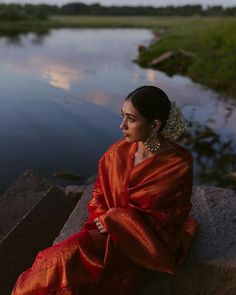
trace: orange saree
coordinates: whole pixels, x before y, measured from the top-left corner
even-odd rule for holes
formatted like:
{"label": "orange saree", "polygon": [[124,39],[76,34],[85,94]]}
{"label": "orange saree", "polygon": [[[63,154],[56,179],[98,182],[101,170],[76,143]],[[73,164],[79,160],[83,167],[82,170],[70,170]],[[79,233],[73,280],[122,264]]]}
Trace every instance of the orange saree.
{"label": "orange saree", "polygon": [[[101,294],[115,290],[116,294],[131,294],[135,285],[135,280],[141,269],[145,268],[174,274],[186,257],[192,239],[195,235],[197,228],[197,222],[189,216],[191,205],[192,179],[192,155],[184,148],[172,142],[173,149],[160,153],[133,166],[134,156],[137,149],[137,143],[128,143],[124,140],[120,140],[110,147],[100,160],[98,176],[88,208],[88,219],[81,230],[64,241],[43,251],[39,252],[32,267],[20,275],[13,290],[11,295],[53,295],[66,294],[70,295]],[[108,233],[100,233],[93,221],[96,216],[100,219]]]}

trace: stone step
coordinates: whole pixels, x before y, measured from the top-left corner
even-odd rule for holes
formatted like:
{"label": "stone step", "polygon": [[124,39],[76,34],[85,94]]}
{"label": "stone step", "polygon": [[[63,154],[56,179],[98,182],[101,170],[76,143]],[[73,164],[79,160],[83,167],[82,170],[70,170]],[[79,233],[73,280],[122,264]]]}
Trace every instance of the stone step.
{"label": "stone step", "polygon": [[37,205],[47,192],[52,184],[48,181],[42,178],[31,171],[26,171],[23,175],[19,177],[13,185],[1,196],[0,203],[0,244],[17,225],[28,213],[33,208]]}
{"label": "stone step", "polygon": [[8,230],[4,230],[1,236],[0,251],[0,295],[9,295],[12,288],[19,274],[27,268],[31,266],[37,253],[41,250],[51,246],[55,237],[59,234],[60,230],[65,223],[74,207],[76,205],[76,201],[66,197],[62,188],[55,186],[47,180],[41,178],[33,173],[28,171],[18,179],[4,195],[0,201],[0,205],[4,204],[3,208],[1,207],[1,214],[0,218],[1,228],[7,227]]}
{"label": "stone step", "polygon": [[58,243],[62,241],[73,234],[81,229],[84,222],[86,221],[87,217],[87,209],[88,201],[90,200],[92,191],[93,189],[93,184],[89,184],[86,188],[84,192],[79,201],[70,215],[67,221],[61,230],[59,236],[54,240],[54,244]]}

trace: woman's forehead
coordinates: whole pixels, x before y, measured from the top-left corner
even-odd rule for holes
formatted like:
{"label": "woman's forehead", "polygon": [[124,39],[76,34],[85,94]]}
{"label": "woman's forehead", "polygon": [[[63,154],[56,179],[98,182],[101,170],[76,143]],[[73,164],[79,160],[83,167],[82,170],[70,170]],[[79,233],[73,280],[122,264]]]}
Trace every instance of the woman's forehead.
{"label": "woman's forehead", "polygon": [[138,111],[133,105],[131,101],[128,100],[124,102],[121,109],[124,113],[132,114],[133,116],[137,116],[136,117],[141,115]]}

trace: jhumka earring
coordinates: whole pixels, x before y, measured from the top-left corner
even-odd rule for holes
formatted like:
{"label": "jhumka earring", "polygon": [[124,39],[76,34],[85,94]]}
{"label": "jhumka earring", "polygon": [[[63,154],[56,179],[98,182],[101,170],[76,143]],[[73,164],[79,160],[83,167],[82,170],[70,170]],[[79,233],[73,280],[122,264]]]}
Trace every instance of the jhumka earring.
{"label": "jhumka earring", "polygon": [[158,131],[157,133],[154,129],[150,134],[146,141],[145,140],[144,144],[148,150],[152,151],[153,152],[157,151],[160,147],[160,142],[158,138]]}

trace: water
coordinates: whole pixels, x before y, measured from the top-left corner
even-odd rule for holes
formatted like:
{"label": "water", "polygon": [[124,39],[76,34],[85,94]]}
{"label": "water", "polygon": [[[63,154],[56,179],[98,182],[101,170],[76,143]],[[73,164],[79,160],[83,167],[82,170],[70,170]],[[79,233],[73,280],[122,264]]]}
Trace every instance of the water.
{"label": "water", "polygon": [[181,76],[169,77],[164,73],[150,69],[142,69],[133,61],[137,56],[138,44],[147,45],[153,38],[151,31],[144,29],[59,29],[44,35],[38,35],[31,33],[12,38],[8,37],[0,38],[0,165],[0,191],[4,190],[21,174],[29,168],[49,178],[56,171],[67,170],[81,175],[83,180],[97,172],[97,163],[99,158],[109,145],[122,136],[119,129],[120,117],[120,107],[125,96],[135,88],[145,84],[158,85],[181,106],[186,117],[192,121],[192,126],[181,142],[193,151],[195,158],[195,183],[204,183],[232,187],[233,183],[225,176],[235,168],[235,128],[236,118],[235,103],[232,99],[223,97],[212,91]]}

